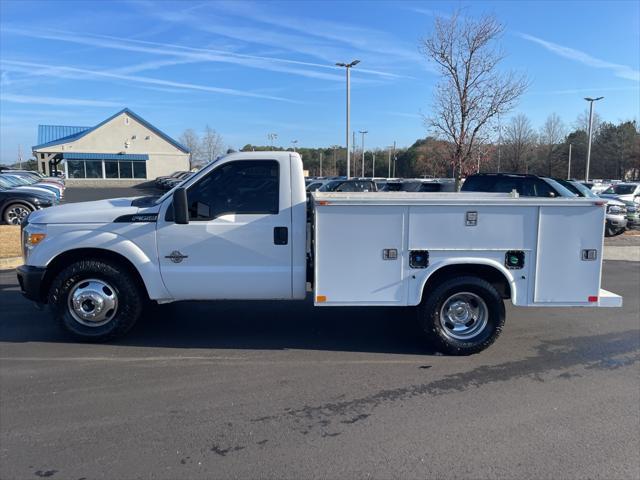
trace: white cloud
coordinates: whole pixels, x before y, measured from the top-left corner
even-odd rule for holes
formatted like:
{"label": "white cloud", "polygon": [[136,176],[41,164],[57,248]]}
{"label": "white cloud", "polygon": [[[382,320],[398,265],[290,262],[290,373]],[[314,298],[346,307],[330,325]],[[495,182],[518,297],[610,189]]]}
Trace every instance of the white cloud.
{"label": "white cloud", "polygon": [[570,47],[564,46],[524,33],[517,33],[521,38],[535,43],[560,56],[583,64],[594,68],[610,70],[618,77],[640,82],[640,71],[626,65],[618,64],[599,59],[579,50]]}
{"label": "white cloud", "polygon": [[45,105],[68,106],[82,106],[105,107],[121,107],[122,103],[107,101],[84,99],[71,98],[53,97],[33,96],[29,95],[7,94],[0,94],[0,101],[7,102],[25,104]]}
{"label": "white cloud", "polygon": [[62,78],[68,78],[75,79],[79,78],[102,79],[107,78],[148,85],[206,92],[227,95],[263,99],[294,103],[298,103],[288,99],[275,96],[234,89],[189,83],[172,81],[134,75],[127,75],[115,73],[107,71],[99,71],[82,68],[42,64],[40,63],[6,60],[2,59],[0,61],[5,69],[15,68],[19,71],[23,71],[34,68],[39,70],[38,74],[43,75],[53,75]]}
{"label": "white cloud", "polygon": [[[35,38],[61,41],[107,49],[111,49],[173,57],[172,60],[153,62],[147,62],[140,65],[155,68],[187,63],[208,62],[228,63],[253,68],[274,71],[324,80],[343,82],[344,77],[336,72],[337,68],[333,65],[263,56],[236,53],[217,49],[192,47],[181,45],[132,39],[124,39],[111,36],[52,30],[34,30],[5,27],[2,32]],[[360,69],[360,72],[388,78],[398,78],[399,75],[374,70]],[[318,71],[315,69],[330,70],[332,72]]]}

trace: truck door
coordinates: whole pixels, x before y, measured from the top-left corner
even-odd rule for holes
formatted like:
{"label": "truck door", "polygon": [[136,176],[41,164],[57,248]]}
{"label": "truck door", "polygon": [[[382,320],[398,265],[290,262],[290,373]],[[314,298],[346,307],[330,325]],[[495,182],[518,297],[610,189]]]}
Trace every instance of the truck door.
{"label": "truck door", "polygon": [[190,220],[188,224],[175,224],[172,220],[172,207],[168,207],[158,224],[157,243],[162,279],[174,299],[286,299],[292,297],[291,208],[290,170],[288,165],[268,160],[239,160],[222,163],[188,187],[187,194]]}

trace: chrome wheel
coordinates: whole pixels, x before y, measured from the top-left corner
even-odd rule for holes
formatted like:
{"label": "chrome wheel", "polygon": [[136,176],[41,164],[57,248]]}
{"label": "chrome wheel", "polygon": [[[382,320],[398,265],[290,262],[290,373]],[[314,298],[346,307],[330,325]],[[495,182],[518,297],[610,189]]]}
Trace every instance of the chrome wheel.
{"label": "chrome wheel", "polygon": [[479,334],[486,328],[488,321],[488,309],[486,303],[481,297],[474,293],[468,292],[460,292],[452,295],[443,303],[440,313],[439,319],[444,335],[452,339],[464,341],[471,339]]}
{"label": "chrome wheel", "polygon": [[118,305],[118,300],[115,290],[106,281],[95,279],[80,280],[71,290],[68,297],[68,307],[69,311],[75,320],[83,325],[91,327],[98,327],[104,325],[113,319],[117,311]]}
{"label": "chrome wheel", "polygon": [[20,225],[24,219],[29,215],[30,211],[28,208],[22,205],[13,205],[8,208],[5,214],[5,219],[8,224],[15,225]]}

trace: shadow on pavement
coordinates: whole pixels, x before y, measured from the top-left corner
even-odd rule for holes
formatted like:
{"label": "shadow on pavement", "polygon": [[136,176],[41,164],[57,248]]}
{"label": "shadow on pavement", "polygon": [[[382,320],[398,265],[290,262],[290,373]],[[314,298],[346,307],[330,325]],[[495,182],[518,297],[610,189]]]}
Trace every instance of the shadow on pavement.
{"label": "shadow on pavement", "polygon": [[[173,304],[152,306],[126,337],[112,343],[116,345],[146,347],[234,349],[305,349],[413,354],[433,353],[425,344],[415,323],[415,310],[404,308],[328,307],[315,309],[311,299],[303,301],[258,301],[178,302]],[[47,309],[40,311],[30,302],[22,297],[8,271],[0,273],[0,303],[2,310],[0,321],[0,342],[73,342],[52,319]]]}

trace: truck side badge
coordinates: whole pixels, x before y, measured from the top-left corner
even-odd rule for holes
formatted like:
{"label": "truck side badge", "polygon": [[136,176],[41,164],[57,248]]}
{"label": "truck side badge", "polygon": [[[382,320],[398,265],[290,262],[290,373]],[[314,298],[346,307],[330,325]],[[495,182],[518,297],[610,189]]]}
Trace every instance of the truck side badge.
{"label": "truck side badge", "polygon": [[180,263],[184,260],[182,259],[188,258],[188,255],[184,255],[179,251],[177,250],[173,250],[170,255],[165,256],[165,258],[169,259],[174,263]]}

